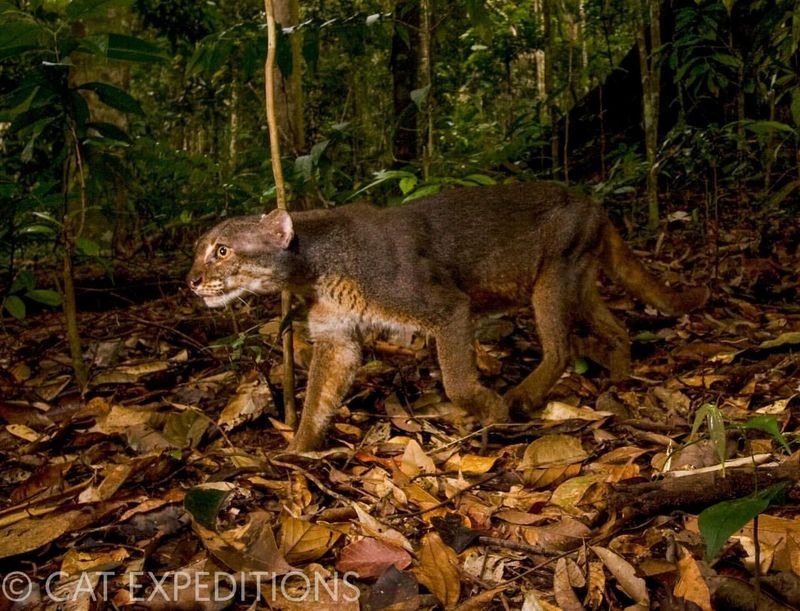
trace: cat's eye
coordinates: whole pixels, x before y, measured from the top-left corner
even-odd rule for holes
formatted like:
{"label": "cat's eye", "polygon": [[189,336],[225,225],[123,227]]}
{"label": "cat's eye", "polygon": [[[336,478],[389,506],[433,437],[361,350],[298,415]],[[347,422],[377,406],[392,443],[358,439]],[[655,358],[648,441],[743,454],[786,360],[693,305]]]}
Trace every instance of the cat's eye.
{"label": "cat's eye", "polygon": [[223,245],[218,245],[216,251],[216,256],[221,259],[226,257],[229,253],[229,250],[227,246]]}

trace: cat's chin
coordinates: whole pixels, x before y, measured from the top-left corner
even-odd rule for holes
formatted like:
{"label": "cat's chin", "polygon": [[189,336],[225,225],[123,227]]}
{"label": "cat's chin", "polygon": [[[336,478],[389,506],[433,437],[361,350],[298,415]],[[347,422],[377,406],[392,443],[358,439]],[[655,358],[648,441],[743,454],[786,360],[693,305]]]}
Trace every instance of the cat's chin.
{"label": "cat's chin", "polygon": [[238,288],[226,293],[216,295],[203,297],[206,306],[212,308],[220,308],[228,305],[235,300],[241,297],[247,291],[243,288]]}

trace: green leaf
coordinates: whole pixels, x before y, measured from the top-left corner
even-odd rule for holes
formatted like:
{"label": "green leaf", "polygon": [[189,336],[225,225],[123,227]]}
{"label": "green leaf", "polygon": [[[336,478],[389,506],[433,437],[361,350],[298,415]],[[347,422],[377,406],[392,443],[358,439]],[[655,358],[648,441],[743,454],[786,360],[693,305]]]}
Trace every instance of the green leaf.
{"label": "green leaf", "polygon": [[78,20],[87,19],[93,17],[104,17],[108,15],[108,11],[113,8],[123,7],[131,5],[133,0],[72,0],[68,5],[65,12],[67,17],[73,20]]}
{"label": "green leaf", "polygon": [[4,23],[0,30],[0,60],[18,55],[25,51],[38,47],[39,36],[42,31],[39,25],[35,23],[19,21],[15,21],[8,23]]}
{"label": "green leaf", "polygon": [[8,295],[2,304],[4,308],[10,315],[19,320],[25,319],[26,311],[24,302],[17,295]]}
{"label": "green leaf", "polygon": [[791,100],[790,107],[792,119],[795,126],[800,127],[800,86],[795,86],[791,91]]}
{"label": "green leaf", "polygon": [[300,155],[295,160],[295,170],[306,180],[311,180],[313,169],[313,161],[311,155]]}
{"label": "green leaf", "polygon": [[100,253],[100,247],[98,243],[90,239],[83,237],[81,237],[76,240],[76,245],[79,252],[87,256],[98,256]]}
{"label": "green leaf", "polygon": [[400,180],[399,185],[401,192],[406,195],[413,190],[416,185],[418,181],[417,176],[408,176],[410,177],[405,177]]}
{"label": "green leaf", "polygon": [[762,431],[772,436],[775,441],[780,444],[787,454],[792,454],[791,450],[786,440],[780,431],[777,420],[774,415],[760,415],[748,419],[742,426],[743,429],[758,430]]}
{"label": "green leaf", "polygon": [[157,45],[136,37],[113,33],[89,36],[84,39],[90,44],[80,46],[81,50],[113,59],[147,63],[152,62],[164,61],[168,59],[163,50]]}
{"label": "green leaf", "polygon": [[378,185],[390,180],[396,179],[400,180],[407,177],[416,177],[412,172],[401,170],[383,170],[374,173],[375,179],[360,189],[354,192],[348,199],[352,199]]}
{"label": "green leaf", "polygon": [[574,369],[577,374],[582,375],[586,373],[589,369],[589,365],[587,359],[581,356],[574,359]]}
{"label": "green leaf", "polygon": [[53,117],[45,117],[28,126],[28,128],[24,131],[30,131],[31,135],[23,150],[20,154],[20,158],[24,161],[27,162],[31,160],[33,155],[33,150],[37,139],[45,128],[56,119]]}
{"label": "green leaf", "polygon": [[704,419],[706,420],[709,433],[709,438],[714,446],[719,462],[723,464],[727,456],[727,436],[721,410],[715,405],[706,403],[697,410],[690,436],[692,438],[696,435]]}
{"label": "green leaf", "polygon": [[706,560],[713,559],[728,539],[732,535],[743,527],[751,520],[765,510],[776,496],[783,492],[788,483],[782,482],[742,498],[729,501],[724,501],[706,509],[700,513],[698,520],[699,529],[706,543]]}
{"label": "green leaf", "polygon": [[96,82],[89,82],[78,86],[78,89],[92,91],[96,93],[101,102],[110,107],[122,112],[143,115],[143,111],[138,101],[125,91],[115,86],[106,83]]}
{"label": "green leaf", "polygon": [[36,302],[53,307],[61,306],[62,300],[61,294],[54,290],[42,289],[31,289],[25,295],[25,297]]}
{"label": "green leaf", "polygon": [[11,294],[30,290],[36,287],[36,277],[29,271],[23,271],[16,276],[13,281],[9,290]]}
{"label": "green leaf", "polygon": [[170,414],[167,418],[164,428],[164,436],[175,445],[181,448],[194,448],[197,446],[210,423],[209,418],[200,412],[193,410],[186,410],[176,414]]}
{"label": "green leaf", "polygon": [[474,183],[478,185],[493,185],[497,182],[492,178],[488,176],[481,174],[471,174],[465,177],[465,179],[470,182]]}
{"label": "green leaf", "polygon": [[747,121],[744,125],[745,129],[750,131],[757,135],[767,135],[771,132],[776,132],[793,133],[792,127],[782,122],[763,120],[757,121]]}
{"label": "green leaf", "polygon": [[311,151],[311,155],[314,165],[317,165],[320,159],[330,144],[330,140],[324,140],[317,143],[312,147]]}
{"label": "green leaf", "polygon": [[424,87],[410,91],[410,97],[419,110],[423,110],[425,103],[431,87],[430,84]]}
{"label": "green leaf", "polygon": [[86,124],[86,129],[93,129],[98,132],[101,136],[114,140],[128,144],[132,143],[131,139],[125,131],[113,124],[104,122],[90,122]]}
{"label": "green leaf", "polygon": [[734,56],[727,54],[720,53],[716,53],[711,57],[718,62],[724,65],[728,66],[732,68],[737,69],[741,66],[741,60]]}
{"label": "green leaf", "polygon": [[662,338],[650,331],[643,331],[638,334],[632,338],[634,342],[645,343],[660,341]]}
{"label": "green leaf", "polygon": [[226,499],[232,492],[234,488],[232,484],[223,482],[218,482],[203,485],[192,488],[187,491],[184,498],[184,507],[193,517],[199,523],[208,528],[213,529],[215,525],[216,517],[222,505]]}
{"label": "green leaf", "polygon": [[434,194],[438,193],[441,189],[443,185],[437,184],[429,184],[421,187],[407,196],[402,200],[404,204],[415,199]]}

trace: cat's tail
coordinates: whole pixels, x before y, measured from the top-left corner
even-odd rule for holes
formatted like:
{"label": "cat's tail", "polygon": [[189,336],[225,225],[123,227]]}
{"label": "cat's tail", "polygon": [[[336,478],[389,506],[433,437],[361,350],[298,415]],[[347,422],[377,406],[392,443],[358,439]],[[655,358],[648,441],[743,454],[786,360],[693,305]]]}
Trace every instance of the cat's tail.
{"label": "cat's tail", "polygon": [[710,291],[704,287],[691,288],[681,291],[677,291],[664,284],[650,273],[626,244],[618,232],[610,222],[606,222],[603,231],[603,245],[601,257],[603,270],[612,280],[625,288],[631,295],[655,307],[667,315],[678,316],[703,306],[709,297]]}

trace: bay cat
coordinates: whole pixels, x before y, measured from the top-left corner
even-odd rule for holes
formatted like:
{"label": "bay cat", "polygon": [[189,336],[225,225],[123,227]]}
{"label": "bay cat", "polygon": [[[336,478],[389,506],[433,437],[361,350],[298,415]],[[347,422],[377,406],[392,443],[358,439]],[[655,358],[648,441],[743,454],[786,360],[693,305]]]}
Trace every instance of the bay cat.
{"label": "bay cat", "polygon": [[[450,190],[399,206],[379,209],[362,202],[329,209],[287,213],[278,209],[267,214],[229,218],[200,237],[187,283],[210,307],[219,307],[245,295],[271,293],[286,289],[310,298],[309,325],[314,344],[301,423],[289,451],[307,451],[320,446],[332,417],[352,383],[362,355],[361,340],[364,329],[382,327],[424,330],[435,338],[444,387],[450,400],[477,415],[483,423],[506,422],[511,404],[530,409],[540,406],[576,351],[607,367],[613,379],[624,378],[630,371],[630,342],[626,331],[602,301],[596,287],[599,269],[636,297],[673,316],[704,305],[709,292],[703,287],[678,292],[655,280],[624,243],[598,203],[555,183],[538,182]],[[473,348],[473,316],[482,312],[503,310],[532,303],[543,359],[534,371],[502,397],[480,383]],[[578,325],[584,332],[584,338],[573,332]]]}

